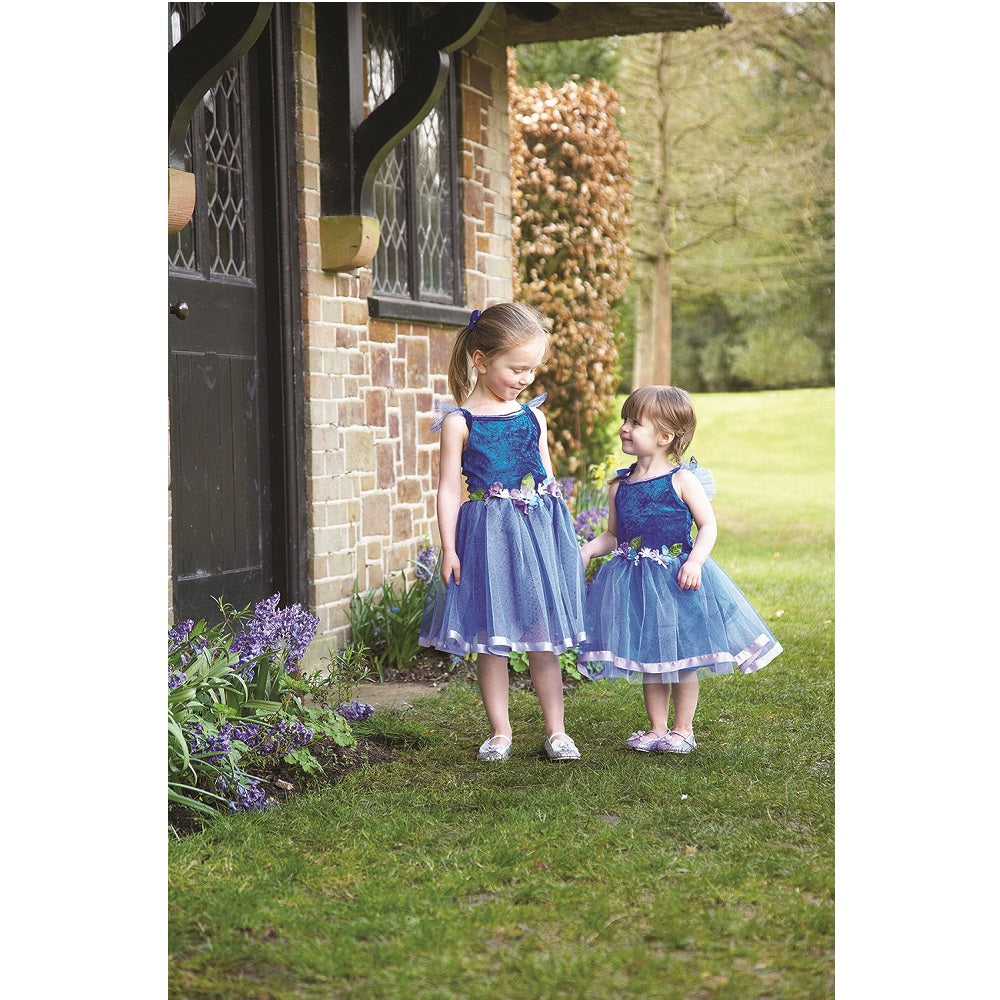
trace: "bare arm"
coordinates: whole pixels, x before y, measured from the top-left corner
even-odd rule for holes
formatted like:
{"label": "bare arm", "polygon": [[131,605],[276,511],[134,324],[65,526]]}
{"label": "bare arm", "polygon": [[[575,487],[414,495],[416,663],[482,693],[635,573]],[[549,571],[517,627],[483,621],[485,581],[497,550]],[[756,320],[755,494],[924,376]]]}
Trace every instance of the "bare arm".
{"label": "bare arm", "polygon": [[464,417],[460,412],[447,416],[442,424],[437,499],[437,519],[442,548],[441,575],[446,587],[453,573],[456,586],[460,581],[461,566],[456,551],[456,529],[459,509],[463,496],[461,476],[461,458],[468,432]]}
{"label": "bare arm", "polygon": [[677,579],[680,587],[685,590],[696,590],[700,587],[702,566],[709,556],[717,539],[718,531],[713,508],[701,484],[695,475],[685,468],[677,472],[674,477],[674,485],[679,497],[688,506],[698,530],[695,542],[691,552],[679,571]]}
{"label": "bare arm", "polygon": [[545,416],[541,411],[536,409],[534,413],[540,425],[539,446],[539,450],[543,467],[545,469],[547,477],[553,477],[552,465],[549,450],[547,436],[547,424]]}
{"label": "bare arm", "polygon": [[608,525],[607,529],[592,540],[585,543],[581,549],[581,554],[585,567],[591,558],[602,556],[612,551],[617,545],[617,525],[614,501],[619,485],[616,480],[609,489],[609,502]]}

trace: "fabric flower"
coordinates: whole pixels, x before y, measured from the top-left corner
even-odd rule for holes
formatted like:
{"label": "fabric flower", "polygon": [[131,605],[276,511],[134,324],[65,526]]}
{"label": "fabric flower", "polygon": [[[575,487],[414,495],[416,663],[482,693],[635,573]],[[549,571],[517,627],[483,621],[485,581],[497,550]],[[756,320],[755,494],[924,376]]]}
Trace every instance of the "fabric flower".
{"label": "fabric flower", "polygon": [[640,536],[622,544],[615,549],[613,554],[627,559],[637,565],[641,559],[651,560],[658,565],[666,567],[671,559],[675,558],[681,554],[684,548],[683,543],[677,542],[670,546],[663,545],[659,551],[642,545],[642,538]]}
{"label": "fabric flower", "polygon": [[541,483],[536,491],[543,495],[549,495],[557,499],[562,499],[564,495],[562,487],[559,481],[551,477]]}
{"label": "fabric flower", "polygon": [[538,503],[537,495],[532,491],[527,491],[514,489],[510,491],[510,497],[516,508],[523,513],[527,513],[529,507],[536,506]]}

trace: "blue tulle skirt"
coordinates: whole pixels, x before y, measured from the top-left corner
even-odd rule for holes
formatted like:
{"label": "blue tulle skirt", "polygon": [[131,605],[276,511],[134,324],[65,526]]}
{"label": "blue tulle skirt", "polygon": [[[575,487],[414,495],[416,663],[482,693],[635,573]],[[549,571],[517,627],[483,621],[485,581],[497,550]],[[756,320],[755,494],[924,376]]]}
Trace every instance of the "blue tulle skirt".
{"label": "blue tulle skirt", "polygon": [[738,587],[711,557],[702,566],[702,582],[698,590],[681,590],[676,575],[687,554],[682,554],[661,565],[649,558],[631,559],[615,556],[599,568],[587,593],[585,619],[588,638],[580,645],[578,667],[585,677],[597,680],[625,678],[636,683],[675,683],[693,671],[717,674],[755,671],[777,656],[783,649]]}
{"label": "blue tulle skirt", "polygon": [[583,638],[584,570],[570,512],[562,500],[544,495],[524,513],[511,500],[467,501],[460,506],[456,529],[456,549],[461,565],[460,585],[451,580],[446,588],[440,576],[440,559],[430,583],[420,630],[419,644],[461,656],[473,652],[506,656],[512,651],[552,651],[558,654],[578,645]]}

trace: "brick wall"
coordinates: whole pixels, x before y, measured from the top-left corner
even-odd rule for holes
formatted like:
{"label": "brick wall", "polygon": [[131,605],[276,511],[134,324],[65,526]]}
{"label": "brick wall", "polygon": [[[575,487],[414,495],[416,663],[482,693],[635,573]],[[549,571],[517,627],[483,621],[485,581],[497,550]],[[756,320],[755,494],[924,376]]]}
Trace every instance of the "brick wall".
{"label": "brick wall", "polygon": [[[321,271],[319,239],[319,155],[314,4],[293,4],[297,89],[297,141],[303,330],[307,396],[305,409],[310,552],[310,608],[321,620],[307,663],[349,639],[346,611],[355,579],[363,589],[378,586],[385,577],[407,567],[425,540],[437,543],[435,504],[437,435],[430,432],[433,398],[448,396],[446,370],[456,330],[389,320],[369,320],[366,300],[371,290],[371,271],[365,267],[341,274]],[[466,295],[470,310],[510,299],[512,292],[509,144],[503,14],[501,7],[484,30],[463,52],[461,63],[462,140],[460,166],[463,212],[463,260]]]}

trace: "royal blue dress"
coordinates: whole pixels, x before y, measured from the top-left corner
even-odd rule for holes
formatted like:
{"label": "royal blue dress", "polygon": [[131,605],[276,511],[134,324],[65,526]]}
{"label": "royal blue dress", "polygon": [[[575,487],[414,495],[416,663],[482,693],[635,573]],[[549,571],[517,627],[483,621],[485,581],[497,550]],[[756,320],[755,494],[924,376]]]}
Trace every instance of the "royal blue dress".
{"label": "royal blue dress", "polygon": [[[627,477],[635,465],[618,471],[620,478],[615,500],[619,545],[610,559],[599,568],[587,592],[585,618],[587,637],[578,650],[578,668],[590,679],[626,679],[638,683],[675,683],[694,670],[726,675],[738,668],[746,674],[755,671],[777,656],[783,649],[749,601],[715,560],[708,558],[703,565],[701,585],[698,590],[682,590],[677,581],[678,570],[691,553],[693,516],[672,485],[677,468],[659,477],[632,484]],[[697,475],[710,497],[715,493],[710,474],[693,460],[678,468],[688,468]]]}
{"label": "royal blue dress", "polygon": [[[546,397],[542,394],[509,415],[476,415],[462,408],[440,405],[438,409],[461,410],[468,427],[468,437],[462,456],[462,470],[471,496],[459,508],[456,529],[456,550],[462,570],[459,586],[451,579],[446,587],[440,576],[440,558],[429,585],[420,630],[419,644],[461,656],[473,652],[506,656],[512,651],[564,651],[579,644],[583,637],[584,570],[572,518],[556,481],[547,476],[539,451],[540,424],[533,411]],[[442,417],[431,427],[440,428]]]}

